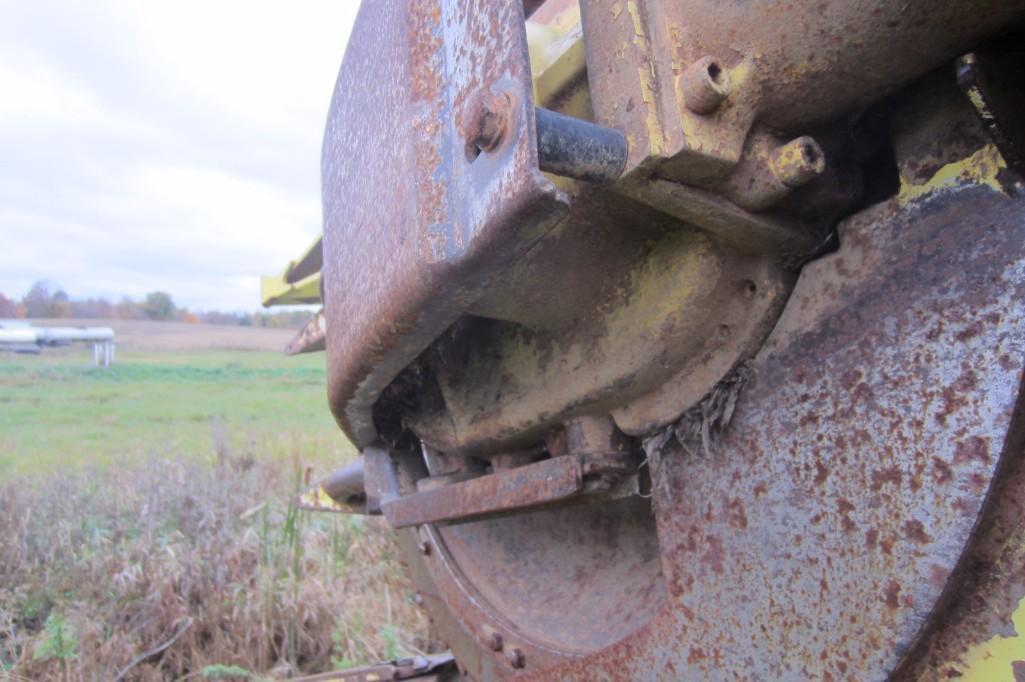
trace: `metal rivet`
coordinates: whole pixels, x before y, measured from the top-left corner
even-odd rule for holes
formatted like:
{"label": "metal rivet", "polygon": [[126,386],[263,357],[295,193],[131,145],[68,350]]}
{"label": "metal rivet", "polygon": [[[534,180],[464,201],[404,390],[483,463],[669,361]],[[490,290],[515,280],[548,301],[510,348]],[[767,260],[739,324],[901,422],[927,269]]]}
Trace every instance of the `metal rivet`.
{"label": "metal rivet", "polygon": [[423,541],[417,544],[418,549],[420,553],[426,556],[431,553],[431,544],[427,541]]}
{"label": "metal rivet", "polygon": [[686,108],[692,112],[701,115],[706,115],[714,112],[729,95],[732,87],[728,71],[724,69],[719,61],[710,56],[706,56],[691,64],[679,77],[679,86]]}
{"label": "metal rivet", "polygon": [[490,631],[485,633],[485,642],[489,649],[493,651],[501,651],[503,647],[503,639],[500,633],[494,631]]}

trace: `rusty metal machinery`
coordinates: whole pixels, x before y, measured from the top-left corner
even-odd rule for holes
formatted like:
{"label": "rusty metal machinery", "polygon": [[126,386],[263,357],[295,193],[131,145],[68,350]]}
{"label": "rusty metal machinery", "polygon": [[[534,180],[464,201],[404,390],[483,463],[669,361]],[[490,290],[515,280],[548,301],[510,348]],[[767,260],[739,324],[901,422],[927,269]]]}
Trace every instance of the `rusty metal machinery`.
{"label": "rusty metal machinery", "polygon": [[[327,347],[330,410],[363,455],[304,501],[313,508],[384,515],[395,529],[423,603],[466,677],[554,679],[1025,679],[1025,466],[1021,406],[1025,357],[1024,2],[1020,0],[717,2],[706,0],[373,1],[360,9],[334,94],[323,146],[324,244],[311,250],[322,267],[323,310],[291,350]],[[316,272],[304,256],[281,277],[285,288]]]}

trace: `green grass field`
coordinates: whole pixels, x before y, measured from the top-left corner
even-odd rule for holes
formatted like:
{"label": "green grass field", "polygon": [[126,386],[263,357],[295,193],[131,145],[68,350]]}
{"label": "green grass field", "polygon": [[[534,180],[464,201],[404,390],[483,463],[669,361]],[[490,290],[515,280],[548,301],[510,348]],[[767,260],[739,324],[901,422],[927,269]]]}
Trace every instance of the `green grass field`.
{"label": "green grass field", "polygon": [[192,457],[213,457],[226,442],[235,451],[259,449],[264,455],[287,455],[300,446],[305,459],[326,462],[346,461],[354,451],[330,416],[326,403],[324,357],[320,354],[289,357],[279,353],[252,351],[199,350],[184,352],[132,352],[119,354],[116,364],[108,368],[92,368],[90,353],[80,348],[36,356],[0,356],[0,481],[13,475],[52,471],[56,467],[92,466],[148,454],[179,454]]}
{"label": "green grass field", "polygon": [[282,330],[236,330],[198,325],[131,322],[117,326],[119,350],[115,366],[94,369],[88,347],[48,349],[38,356],[0,355],[0,639],[0,679],[264,679],[320,672],[426,651],[432,647],[427,621],[401,568],[392,533],[380,519],[298,511],[289,503],[298,490],[356,455],[327,408],[323,354],[289,357],[266,349],[282,347]]}

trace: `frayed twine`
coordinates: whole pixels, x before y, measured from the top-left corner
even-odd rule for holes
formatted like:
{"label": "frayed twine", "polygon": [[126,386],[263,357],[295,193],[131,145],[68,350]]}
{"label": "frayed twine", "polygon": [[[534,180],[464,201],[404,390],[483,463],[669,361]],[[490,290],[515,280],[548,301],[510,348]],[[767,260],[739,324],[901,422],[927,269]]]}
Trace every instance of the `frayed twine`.
{"label": "frayed twine", "polygon": [[652,488],[664,491],[668,477],[661,474],[662,455],[667,444],[674,439],[689,456],[702,455],[709,458],[717,453],[718,440],[730,423],[734,415],[741,391],[751,375],[750,366],[745,362],[737,365],[725,376],[697,403],[682,414],[676,421],[644,438],[641,443],[651,468]]}

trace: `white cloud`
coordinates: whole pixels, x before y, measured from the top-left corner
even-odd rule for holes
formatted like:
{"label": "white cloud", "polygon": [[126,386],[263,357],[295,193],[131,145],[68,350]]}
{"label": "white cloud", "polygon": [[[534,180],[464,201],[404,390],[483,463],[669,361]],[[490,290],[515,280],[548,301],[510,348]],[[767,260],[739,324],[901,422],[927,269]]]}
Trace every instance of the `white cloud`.
{"label": "white cloud", "polygon": [[35,279],[53,279],[74,296],[135,296],[161,287],[192,308],[255,308],[258,303],[258,275],[279,270],[320,232],[319,152],[330,94],[358,3],[353,0],[296,3],[210,2],[141,3],[109,0],[85,4],[18,3],[0,27],[0,190],[0,292],[20,297]]}

